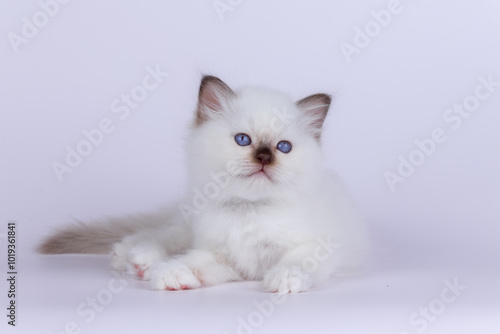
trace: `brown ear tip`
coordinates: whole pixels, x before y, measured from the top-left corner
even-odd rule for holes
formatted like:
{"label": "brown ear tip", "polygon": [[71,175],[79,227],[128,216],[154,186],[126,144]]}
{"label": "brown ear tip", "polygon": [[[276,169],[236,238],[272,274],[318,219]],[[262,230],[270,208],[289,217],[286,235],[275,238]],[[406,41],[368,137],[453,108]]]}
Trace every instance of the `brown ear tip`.
{"label": "brown ear tip", "polygon": [[222,80],[215,76],[211,75],[203,75],[202,78],[201,82],[201,86],[203,86],[210,82],[222,82]]}
{"label": "brown ear tip", "polygon": [[333,99],[332,95],[324,93],[320,93],[322,94],[318,94],[323,100],[325,104],[331,104],[331,103]]}
{"label": "brown ear tip", "polygon": [[317,105],[323,105],[329,107],[331,103],[333,98],[331,95],[324,93],[320,93],[312,95],[311,95],[299,101],[297,101],[297,104],[300,108],[300,106],[304,106],[312,104]]}

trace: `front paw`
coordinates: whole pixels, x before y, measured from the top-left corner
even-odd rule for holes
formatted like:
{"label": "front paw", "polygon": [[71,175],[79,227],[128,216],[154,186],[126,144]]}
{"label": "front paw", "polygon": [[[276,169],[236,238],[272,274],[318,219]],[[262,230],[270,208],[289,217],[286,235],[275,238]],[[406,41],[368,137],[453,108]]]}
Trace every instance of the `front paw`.
{"label": "front paw", "polygon": [[178,260],[173,260],[166,262],[161,262],[154,265],[148,272],[145,278],[150,280],[150,285],[153,290],[179,290],[199,288],[202,284],[189,268],[185,264]]}
{"label": "front paw", "polygon": [[134,273],[141,278],[146,279],[149,277],[149,271],[152,265],[157,262],[164,258],[164,254],[156,247],[150,246],[139,245],[132,248],[129,253],[128,257],[128,261],[131,265],[128,271]]}
{"label": "front paw", "polygon": [[263,284],[266,291],[272,292],[276,292],[281,294],[286,293],[295,293],[305,291],[312,287],[312,280],[309,274],[298,267],[279,267],[271,270],[264,276]]}
{"label": "front paw", "polygon": [[111,262],[111,265],[114,270],[125,270],[130,274],[140,276],[138,277],[144,278],[151,265],[161,259],[165,256],[157,246],[145,244],[131,245],[129,242],[125,241],[113,245],[113,250]]}

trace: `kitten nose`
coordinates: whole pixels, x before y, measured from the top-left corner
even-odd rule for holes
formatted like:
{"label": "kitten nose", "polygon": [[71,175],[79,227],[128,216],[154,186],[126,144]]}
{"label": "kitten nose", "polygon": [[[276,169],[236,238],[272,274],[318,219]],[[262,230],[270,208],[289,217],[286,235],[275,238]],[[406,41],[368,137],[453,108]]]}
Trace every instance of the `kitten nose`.
{"label": "kitten nose", "polygon": [[266,153],[260,153],[257,155],[257,159],[262,165],[266,165],[271,163],[272,161],[272,156],[270,154]]}

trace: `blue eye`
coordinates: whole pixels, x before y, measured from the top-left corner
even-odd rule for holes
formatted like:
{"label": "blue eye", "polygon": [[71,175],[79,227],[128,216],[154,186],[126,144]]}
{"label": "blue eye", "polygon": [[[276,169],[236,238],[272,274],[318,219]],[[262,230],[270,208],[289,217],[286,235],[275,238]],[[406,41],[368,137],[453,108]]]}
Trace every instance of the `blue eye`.
{"label": "blue eye", "polygon": [[239,146],[247,146],[251,144],[251,140],[249,136],[248,135],[243,133],[238,133],[234,138],[236,142]]}
{"label": "blue eye", "polygon": [[283,153],[288,153],[290,152],[292,148],[292,144],[290,142],[286,141],[280,141],[277,145],[277,149]]}

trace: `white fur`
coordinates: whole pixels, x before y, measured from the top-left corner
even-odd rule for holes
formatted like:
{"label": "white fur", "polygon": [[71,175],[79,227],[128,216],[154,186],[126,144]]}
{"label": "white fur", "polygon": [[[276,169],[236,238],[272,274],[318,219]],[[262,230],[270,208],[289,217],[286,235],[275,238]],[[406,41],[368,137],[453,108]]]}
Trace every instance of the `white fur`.
{"label": "white fur", "polygon": [[[323,282],[333,274],[356,268],[362,263],[367,248],[366,231],[341,184],[335,175],[325,170],[320,142],[310,130],[312,116],[302,110],[286,95],[265,89],[249,88],[239,92],[232,98],[220,97],[222,111],[211,113],[210,118],[192,128],[187,140],[188,170],[190,183],[187,187],[185,200],[175,208],[177,214],[162,226],[138,232],[114,245],[112,264],[115,269],[134,271],[150,281],[151,287],[157,290],[195,288],[239,280],[262,280],[265,290],[283,293],[304,291]],[[262,167],[251,159],[255,146],[262,142],[274,148],[280,140],[287,140],[294,146],[288,155],[274,149],[274,163],[265,167],[268,177],[260,175],[247,176]],[[238,146],[233,137],[238,133],[246,133],[252,138],[252,146]]]}

